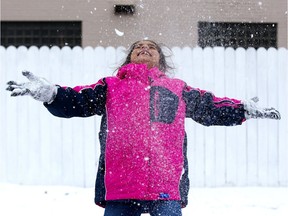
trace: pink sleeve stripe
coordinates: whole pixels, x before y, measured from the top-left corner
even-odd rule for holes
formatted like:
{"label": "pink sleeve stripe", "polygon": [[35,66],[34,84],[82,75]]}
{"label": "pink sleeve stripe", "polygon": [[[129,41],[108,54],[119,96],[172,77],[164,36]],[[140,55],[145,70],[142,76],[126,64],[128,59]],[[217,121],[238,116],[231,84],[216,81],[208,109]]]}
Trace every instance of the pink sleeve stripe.
{"label": "pink sleeve stripe", "polygon": [[240,106],[238,105],[241,105],[241,101],[236,99],[224,97],[225,98],[219,98],[214,96],[213,99],[214,105],[217,107],[222,107],[226,106],[235,107],[235,108]]}
{"label": "pink sleeve stripe", "polygon": [[[95,86],[102,85],[102,86],[105,85],[103,79],[102,79],[97,82],[97,83],[89,85],[77,86],[73,87],[72,89],[77,92],[79,92],[85,89],[94,89],[97,87]],[[62,88],[66,89],[69,87],[65,86],[61,86]]]}
{"label": "pink sleeve stripe", "polygon": [[198,91],[202,97],[205,93],[208,93],[212,95],[213,97],[213,102],[215,106],[215,107],[220,108],[218,107],[223,107],[228,106],[237,108],[238,107],[242,104],[240,100],[226,97],[220,98],[221,97],[217,97],[212,93],[204,90],[198,89],[200,88],[195,88],[188,86],[187,85],[185,90],[189,92],[189,91],[194,90]]}

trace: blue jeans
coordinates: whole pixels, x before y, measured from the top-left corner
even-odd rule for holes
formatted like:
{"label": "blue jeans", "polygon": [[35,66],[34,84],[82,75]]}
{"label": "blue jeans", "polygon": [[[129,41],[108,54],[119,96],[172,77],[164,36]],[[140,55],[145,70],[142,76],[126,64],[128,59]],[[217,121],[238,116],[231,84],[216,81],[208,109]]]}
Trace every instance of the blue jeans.
{"label": "blue jeans", "polygon": [[152,216],[182,216],[181,210],[181,206],[180,201],[168,200],[145,201],[135,200],[128,200],[126,201],[107,201],[107,206],[106,204],[104,216],[140,216],[142,212],[143,213],[148,213]]}

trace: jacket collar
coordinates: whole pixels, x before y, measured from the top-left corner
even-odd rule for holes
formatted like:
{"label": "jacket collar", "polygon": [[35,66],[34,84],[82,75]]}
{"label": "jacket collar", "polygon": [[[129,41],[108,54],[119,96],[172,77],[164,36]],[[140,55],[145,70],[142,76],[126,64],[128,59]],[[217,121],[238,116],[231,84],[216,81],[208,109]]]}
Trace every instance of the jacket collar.
{"label": "jacket collar", "polygon": [[162,76],[166,76],[165,74],[156,67],[151,68],[150,70],[148,69],[146,64],[139,64],[131,63],[126,65],[125,65],[118,70],[117,77],[121,79],[128,78],[133,78],[139,80],[141,80],[142,82],[146,82],[150,79],[148,78],[153,79],[153,80]]}

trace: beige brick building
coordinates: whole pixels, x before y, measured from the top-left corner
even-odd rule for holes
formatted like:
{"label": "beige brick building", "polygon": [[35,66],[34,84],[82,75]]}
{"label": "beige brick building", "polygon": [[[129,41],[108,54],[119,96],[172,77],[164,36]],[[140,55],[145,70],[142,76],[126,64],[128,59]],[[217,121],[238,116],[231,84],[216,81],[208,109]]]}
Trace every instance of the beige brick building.
{"label": "beige brick building", "polygon": [[[164,43],[169,46],[195,46],[199,45],[199,22],[210,23],[256,23],[259,25],[266,23],[272,23],[272,27],[276,28],[275,38],[277,47],[288,47],[287,32],[287,0],[188,0],[84,0],[1,0],[1,21],[80,21],[81,25],[81,44],[83,47],[90,46],[119,46],[121,45],[126,47],[135,41],[144,38],[149,38]],[[114,5],[124,5],[134,5],[134,15],[124,15],[115,14],[114,9]],[[252,38],[257,36],[257,27],[253,34],[253,29],[247,34]],[[232,33],[239,28],[235,24],[231,31]],[[268,38],[265,43],[270,40],[268,35]],[[220,34],[217,31],[215,35]],[[216,37],[212,35],[210,38]]]}

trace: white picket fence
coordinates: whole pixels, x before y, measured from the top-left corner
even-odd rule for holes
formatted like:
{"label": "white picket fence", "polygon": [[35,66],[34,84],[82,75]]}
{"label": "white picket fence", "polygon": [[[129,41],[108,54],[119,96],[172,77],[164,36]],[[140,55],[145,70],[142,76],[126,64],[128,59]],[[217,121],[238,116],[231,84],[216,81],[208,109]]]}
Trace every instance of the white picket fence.
{"label": "white picket fence", "polygon": [[[229,48],[184,48],[174,47],[172,59],[176,68],[175,76],[185,80],[189,85],[211,91],[218,96],[226,96],[241,99],[248,99],[257,95],[260,99],[259,104],[263,106],[273,106],[280,110],[282,117],[282,121],[264,120],[248,120],[242,126],[229,127],[205,127],[188,118],[186,122],[186,130],[188,134],[188,148],[191,186],[288,186],[288,150],[287,95],[288,50],[283,48],[266,50],[262,48],[256,50],[252,48],[247,50],[240,48],[236,50]],[[0,80],[1,84],[0,127],[0,182],[27,184],[71,185],[89,187],[94,185],[99,152],[98,134],[100,121],[100,117],[63,119],[52,116],[41,103],[27,97],[10,98],[9,92],[5,91],[7,81],[12,80],[25,81],[21,74],[22,70],[28,70],[46,78],[54,83],[69,86],[95,83],[100,77],[112,75],[125,56],[124,47],[115,48],[91,47],[83,48],[77,47],[73,49],[53,47],[30,48],[0,47],[1,67]]]}

